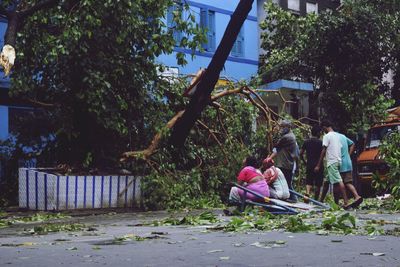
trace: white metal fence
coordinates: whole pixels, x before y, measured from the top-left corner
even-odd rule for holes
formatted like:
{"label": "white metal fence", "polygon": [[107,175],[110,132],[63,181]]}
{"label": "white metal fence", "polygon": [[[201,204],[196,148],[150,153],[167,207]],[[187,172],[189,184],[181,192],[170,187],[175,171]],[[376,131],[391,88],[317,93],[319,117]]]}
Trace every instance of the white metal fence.
{"label": "white metal fence", "polygon": [[74,209],[97,208],[134,207],[138,207],[140,202],[141,195],[140,184],[140,177],[115,175],[91,176],[93,175],[79,176],[63,176],[51,174],[39,169],[19,168],[19,207],[35,210],[63,210]]}

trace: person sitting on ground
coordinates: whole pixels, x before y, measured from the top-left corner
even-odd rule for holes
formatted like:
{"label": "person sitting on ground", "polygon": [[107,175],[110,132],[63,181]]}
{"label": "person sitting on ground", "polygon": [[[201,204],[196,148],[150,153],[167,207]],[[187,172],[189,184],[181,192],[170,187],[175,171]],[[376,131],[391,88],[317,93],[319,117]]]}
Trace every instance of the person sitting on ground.
{"label": "person sitting on ground", "polygon": [[271,198],[281,199],[284,200],[289,198],[290,197],[290,193],[288,185],[285,177],[282,171],[278,168],[274,166],[274,161],[270,158],[266,158],[263,162],[263,168],[265,168],[266,169],[263,174],[267,183],[268,184]]}
{"label": "person sitting on ground", "polygon": [[[270,197],[269,189],[268,185],[264,177],[259,169],[257,169],[257,161],[255,157],[249,155],[243,162],[243,167],[239,174],[238,173],[237,180],[238,184],[243,186],[255,192],[260,194],[265,197]],[[232,187],[229,196],[229,200],[233,202],[240,202],[245,192],[241,189],[236,187]],[[255,196],[250,193],[247,193],[246,196],[248,199],[256,201],[260,198]]]}

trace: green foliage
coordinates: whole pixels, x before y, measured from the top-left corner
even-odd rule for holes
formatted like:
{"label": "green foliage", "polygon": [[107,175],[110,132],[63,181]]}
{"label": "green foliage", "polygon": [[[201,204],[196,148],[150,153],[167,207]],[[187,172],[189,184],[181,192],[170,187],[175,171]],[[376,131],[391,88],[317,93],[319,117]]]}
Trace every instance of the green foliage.
{"label": "green foliage", "polygon": [[[356,224],[355,217],[349,213],[345,213],[337,217],[337,216],[333,214],[331,215],[326,219],[322,221],[322,227],[326,230],[337,230],[341,231],[345,234],[349,234],[352,233],[352,229],[353,228],[356,228]],[[347,222],[351,224],[352,228],[349,225],[345,223]]]}
{"label": "green foliage", "polygon": [[[171,94],[170,86],[175,86],[158,74],[163,67],[155,61],[159,55],[172,53],[175,43],[172,32],[176,30],[181,31],[184,37],[178,45],[191,49],[200,49],[204,36],[203,31],[189,18],[193,17],[187,5],[180,6],[174,13],[174,28],[167,28],[165,15],[166,11],[175,1],[169,0],[76,1],[64,0],[53,8],[42,10],[29,17],[19,31],[16,48],[17,59],[12,78],[11,94],[34,104],[39,108],[20,118],[15,132],[18,142],[26,146],[33,147],[41,165],[65,163],[74,166],[92,168],[116,167],[121,153],[127,150],[139,149],[149,142],[156,128],[165,121],[174,110],[168,109],[164,100]],[[177,54],[179,64],[186,64],[183,55]],[[47,149],[36,149],[36,144],[45,144]]]}
{"label": "green foliage", "polygon": [[302,219],[300,217],[296,216],[292,216],[290,217],[289,218],[287,222],[286,229],[286,230],[290,232],[307,232],[315,228],[312,225],[304,223]]}
{"label": "green foliage", "polygon": [[74,223],[72,224],[45,224],[33,227],[32,229],[26,231],[27,234],[38,235],[44,235],[49,233],[60,232],[72,232],[81,231],[85,228],[85,224]]}
{"label": "green foliage", "polygon": [[[325,112],[340,130],[352,134],[367,129],[373,120],[380,120],[384,110],[394,103],[389,99],[391,92],[387,82],[381,79],[390,68],[396,71],[399,60],[396,56],[400,50],[399,25],[400,12],[399,5],[390,0],[364,1],[345,1],[341,9],[333,11],[327,11],[318,15],[310,14],[304,17],[300,17],[282,9],[270,1],[266,5],[267,19],[259,25],[265,31],[262,36],[262,46],[266,51],[263,64],[260,69],[263,82],[267,82],[282,78],[293,79],[313,83],[316,91],[311,99],[312,114],[316,116],[318,106],[323,108]],[[322,102],[317,101],[319,95]]]}
{"label": "green foliage", "polygon": [[224,225],[224,231],[233,232],[239,232],[246,231],[254,229],[261,230],[272,230],[276,226],[276,222],[280,222],[277,220],[273,220],[279,217],[274,216],[267,212],[261,212],[257,209],[247,209],[243,214],[243,216],[239,217],[233,217],[228,224]]}
{"label": "green foliage", "polygon": [[[224,110],[217,110],[213,108],[207,108],[203,114],[201,120],[192,130],[184,148],[178,151],[164,142],[157,153],[151,157],[150,167],[141,183],[144,191],[144,204],[146,208],[155,209],[168,208],[172,209],[216,207],[221,205],[221,200],[226,200],[230,187],[229,182],[235,181],[243,160],[247,155],[253,155],[260,159],[266,155],[266,131],[264,127],[259,127],[255,133],[252,129],[252,124],[257,115],[255,108],[237,95],[223,97],[218,101]],[[179,103],[180,96],[170,97],[170,106]]]}
{"label": "green foliage", "polygon": [[159,221],[154,221],[152,225],[154,226],[167,225],[202,225],[213,224],[219,222],[219,220],[216,216],[216,215],[209,211],[205,211],[198,215],[189,215],[185,216],[182,218],[176,218],[172,217]]}
{"label": "green foliage", "polygon": [[360,209],[364,210],[368,210],[372,212],[384,212],[388,213],[392,212],[400,211],[400,199],[393,198],[393,196],[390,197],[382,200],[375,198],[365,199],[360,207]]}
{"label": "green foliage", "polygon": [[49,213],[36,213],[31,216],[21,217],[7,217],[7,214],[4,214],[5,218],[1,219],[0,220],[0,228],[4,228],[15,224],[19,224],[37,222],[47,222],[45,221],[60,219],[69,218],[70,216],[60,213],[53,214]]}
{"label": "green foliage", "polygon": [[400,136],[400,132],[393,132],[387,136],[379,147],[379,152],[383,160],[388,164],[389,170],[386,178],[382,178],[377,175],[375,175],[373,182],[373,186],[378,189],[383,189],[391,193],[394,198],[398,200],[400,197]]}

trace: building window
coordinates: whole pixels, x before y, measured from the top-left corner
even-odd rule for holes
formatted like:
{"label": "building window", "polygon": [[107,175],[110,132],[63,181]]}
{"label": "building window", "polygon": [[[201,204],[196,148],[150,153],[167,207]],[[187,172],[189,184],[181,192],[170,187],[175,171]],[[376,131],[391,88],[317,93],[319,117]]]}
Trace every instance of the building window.
{"label": "building window", "polygon": [[309,13],[314,13],[318,14],[318,3],[308,3],[307,1],[306,6],[306,11],[307,15]]}
{"label": "building window", "polygon": [[243,57],[244,55],[244,34],[243,27],[242,27],[239,33],[231,51],[231,55],[234,56],[239,57]]}
{"label": "building window", "polygon": [[176,22],[174,18],[180,14],[181,14],[182,8],[178,5],[173,5],[168,8],[167,15],[167,25],[168,29],[172,31],[174,40],[175,40],[175,45],[177,46],[179,45],[182,38],[182,32],[178,30],[177,31],[177,26]]}
{"label": "building window", "polygon": [[205,50],[208,51],[215,51],[216,47],[216,43],[215,22],[215,12],[208,9],[201,9],[201,13],[200,22],[201,27],[206,30],[207,42],[202,45]]}
{"label": "building window", "polygon": [[288,0],[288,9],[298,12],[300,12],[300,0]]}

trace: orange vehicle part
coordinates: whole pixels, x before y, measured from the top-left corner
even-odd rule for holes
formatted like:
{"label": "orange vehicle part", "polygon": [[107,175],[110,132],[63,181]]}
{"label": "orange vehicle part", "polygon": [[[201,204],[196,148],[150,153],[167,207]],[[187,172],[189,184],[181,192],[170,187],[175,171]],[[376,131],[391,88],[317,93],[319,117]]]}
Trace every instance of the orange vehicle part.
{"label": "orange vehicle part", "polygon": [[384,137],[391,132],[396,131],[400,131],[400,106],[395,108],[388,110],[389,115],[387,119],[383,122],[376,124],[368,130],[367,138],[363,152],[357,157],[357,180],[359,193],[364,196],[370,196],[374,191],[371,184],[373,175],[378,175],[380,179],[386,179],[389,168],[379,154],[379,147]]}

